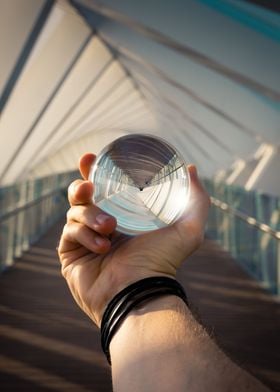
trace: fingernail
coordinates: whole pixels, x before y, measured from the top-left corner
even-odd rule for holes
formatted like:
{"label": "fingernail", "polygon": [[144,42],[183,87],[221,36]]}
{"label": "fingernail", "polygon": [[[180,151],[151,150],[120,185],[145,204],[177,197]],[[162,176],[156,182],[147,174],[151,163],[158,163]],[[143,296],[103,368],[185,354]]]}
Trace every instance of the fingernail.
{"label": "fingernail", "polygon": [[103,224],[110,219],[111,219],[111,217],[107,215],[103,214],[99,214],[98,216],[97,214],[96,221],[97,223],[101,225],[102,224]]}
{"label": "fingernail", "polygon": [[97,246],[104,246],[105,240],[101,237],[96,237],[94,240]]}

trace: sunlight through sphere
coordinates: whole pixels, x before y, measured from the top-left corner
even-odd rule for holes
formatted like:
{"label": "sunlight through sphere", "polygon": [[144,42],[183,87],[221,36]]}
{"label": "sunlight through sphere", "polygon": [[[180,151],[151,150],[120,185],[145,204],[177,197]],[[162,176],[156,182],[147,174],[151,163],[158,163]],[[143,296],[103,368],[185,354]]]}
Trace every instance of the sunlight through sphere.
{"label": "sunlight through sphere", "polygon": [[117,230],[126,234],[135,235],[164,227],[173,223],[183,214],[187,204],[189,186],[186,165],[179,153],[165,141],[155,136],[135,134],[122,137],[114,141],[102,150],[92,167],[89,178],[94,184],[94,203],[103,210],[117,219]]}

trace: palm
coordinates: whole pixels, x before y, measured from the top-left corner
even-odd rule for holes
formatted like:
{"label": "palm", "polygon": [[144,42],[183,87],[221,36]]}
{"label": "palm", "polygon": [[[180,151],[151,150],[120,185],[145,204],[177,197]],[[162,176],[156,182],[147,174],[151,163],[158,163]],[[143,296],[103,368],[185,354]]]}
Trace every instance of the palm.
{"label": "palm", "polygon": [[[99,325],[100,321],[98,314],[101,312],[109,298],[113,297],[117,292],[130,283],[138,279],[155,275],[160,275],[175,276],[177,269],[181,263],[195,248],[195,238],[191,241],[192,234],[190,233],[188,242],[180,236],[176,224],[169,227],[134,237],[130,237],[119,233],[115,233],[112,239],[112,246],[109,252],[103,255],[99,255],[89,251],[86,247],[80,246],[65,254],[64,259],[64,265],[68,266],[64,272],[69,284],[71,290],[74,295],[77,302],[89,316],[94,318],[95,322]],[[100,302],[99,298],[104,298],[105,294],[108,298],[107,301],[103,299]],[[91,309],[99,309],[93,314]]]}

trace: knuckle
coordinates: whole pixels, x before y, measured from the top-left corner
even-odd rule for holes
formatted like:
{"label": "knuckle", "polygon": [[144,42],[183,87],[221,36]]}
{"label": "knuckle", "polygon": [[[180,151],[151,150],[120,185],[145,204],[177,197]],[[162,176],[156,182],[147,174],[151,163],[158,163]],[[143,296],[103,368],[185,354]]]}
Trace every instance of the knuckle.
{"label": "knuckle", "polygon": [[72,208],[70,208],[66,213],[66,218],[67,222],[71,221],[72,219]]}
{"label": "knuckle", "polygon": [[80,206],[73,206],[68,210],[66,214],[67,222],[69,223],[73,222],[77,222],[84,223],[91,219],[92,210],[82,205],[78,205]]}
{"label": "knuckle", "polygon": [[68,231],[69,224],[67,222],[63,227],[62,233],[62,237],[65,237]]}
{"label": "knuckle", "polygon": [[70,203],[71,204],[74,200],[75,202],[75,193],[78,185],[82,183],[84,181],[80,179],[76,179],[69,185],[68,190],[68,199]]}
{"label": "knuckle", "polygon": [[68,197],[70,197],[73,193],[76,185],[76,181],[73,181],[68,187]]}
{"label": "knuckle", "polygon": [[62,249],[61,244],[61,240],[60,240],[56,249],[58,256],[61,257],[62,252],[61,251],[61,247]]}
{"label": "knuckle", "polygon": [[68,274],[68,267],[66,267],[62,265],[61,268],[61,274],[64,279],[67,280]]}

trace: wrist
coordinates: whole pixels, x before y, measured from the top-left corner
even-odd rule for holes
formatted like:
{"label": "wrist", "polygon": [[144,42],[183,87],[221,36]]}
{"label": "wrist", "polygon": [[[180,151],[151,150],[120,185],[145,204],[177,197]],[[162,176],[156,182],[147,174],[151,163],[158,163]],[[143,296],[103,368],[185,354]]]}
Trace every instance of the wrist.
{"label": "wrist", "polygon": [[140,273],[130,274],[127,278],[123,277],[119,278],[114,274],[114,277],[104,284],[101,290],[98,291],[102,293],[98,297],[102,299],[92,307],[94,310],[94,317],[91,318],[97,326],[99,328],[101,328],[101,324],[104,313],[108,305],[115,296],[127,287],[143,279],[154,277],[163,277],[170,278],[175,280],[174,276],[168,274],[160,273],[156,274],[151,272],[144,271]]}
{"label": "wrist", "polygon": [[[170,330],[173,330],[176,324],[176,335],[180,336],[180,325],[184,330],[187,326],[189,321],[193,320],[191,312],[182,299],[174,295],[168,295],[152,299],[141,304],[130,312],[120,326],[113,337],[110,346],[110,350],[112,365],[117,364],[119,365],[127,363],[139,357],[144,358],[153,352],[154,358],[158,359],[168,352],[177,351],[176,347],[180,349],[181,341],[177,339],[170,339]],[[161,323],[164,319],[164,325]]]}
{"label": "wrist", "polygon": [[177,296],[183,300],[186,305],[188,305],[187,298],[183,288],[175,279],[164,276],[155,276],[143,279],[142,279],[126,287],[117,294],[110,302],[106,308],[101,323],[101,340],[102,348],[107,358],[109,363],[111,363],[109,346],[112,338],[122,323],[132,310],[143,309],[143,305],[158,297],[167,296]]}
{"label": "wrist", "polygon": [[146,320],[146,316],[151,316],[157,312],[166,311],[170,311],[178,313],[185,313],[185,311],[189,311],[188,307],[187,307],[185,302],[179,297],[175,295],[164,295],[164,296],[153,298],[142,303],[135,307],[128,316],[136,323],[141,323]]}

